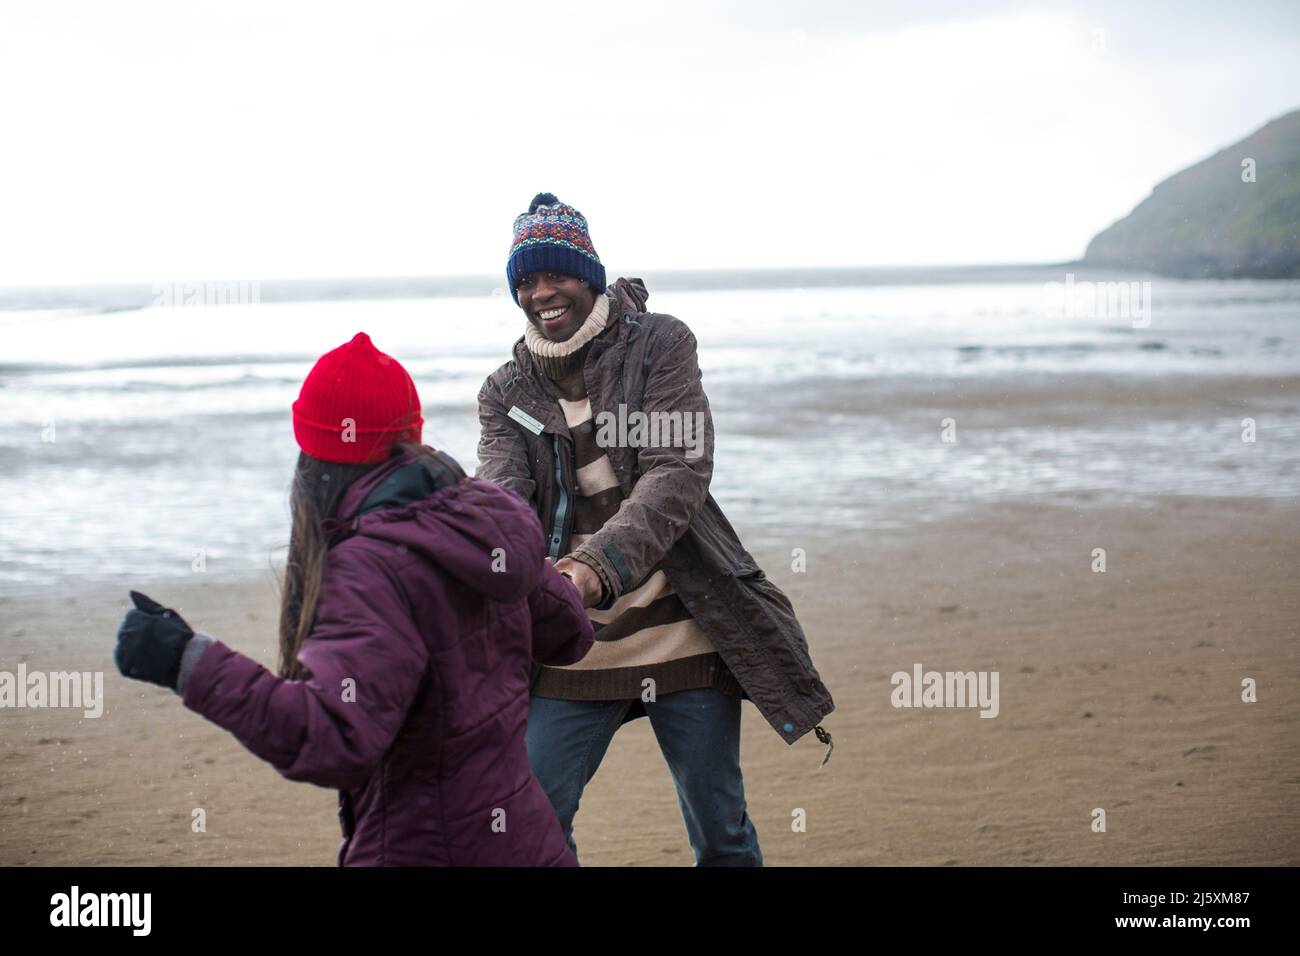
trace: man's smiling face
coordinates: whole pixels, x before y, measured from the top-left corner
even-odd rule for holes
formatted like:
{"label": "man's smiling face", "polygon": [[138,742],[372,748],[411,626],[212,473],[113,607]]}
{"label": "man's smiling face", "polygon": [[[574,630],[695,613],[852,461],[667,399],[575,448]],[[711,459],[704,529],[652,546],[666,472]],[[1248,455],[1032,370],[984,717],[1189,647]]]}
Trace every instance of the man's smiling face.
{"label": "man's smiling face", "polygon": [[553,272],[537,272],[522,276],[516,288],[519,304],[529,320],[547,340],[566,341],[581,327],[590,314],[595,304],[596,291],[575,277]]}

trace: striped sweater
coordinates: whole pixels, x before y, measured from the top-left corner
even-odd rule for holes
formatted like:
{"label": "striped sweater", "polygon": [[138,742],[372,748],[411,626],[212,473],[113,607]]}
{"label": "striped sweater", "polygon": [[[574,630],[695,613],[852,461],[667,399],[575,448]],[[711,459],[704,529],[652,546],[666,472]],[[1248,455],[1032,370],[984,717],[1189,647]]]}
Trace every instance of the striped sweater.
{"label": "striped sweater", "polygon": [[[642,698],[646,678],[652,679],[655,696],[693,688],[712,687],[737,698],[744,694],[709,640],[670,585],[663,571],[657,565],[646,578],[624,593],[607,610],[588,608],[597,642],[583,660],[565,667],[542,666],[532,691],[539,696],[566,699],[603,700]],[[607,454],[596,442],[596,432],[581,370],[592,341],[605,327],[610,305],[608,297],[600,295],[588,320],[566,342],[553,342],[544,338],[529,324],[525,339],[562,410],[574,444],[577,470],[577,491],[571,552],[594,534],[618,511],[624,496]]]}

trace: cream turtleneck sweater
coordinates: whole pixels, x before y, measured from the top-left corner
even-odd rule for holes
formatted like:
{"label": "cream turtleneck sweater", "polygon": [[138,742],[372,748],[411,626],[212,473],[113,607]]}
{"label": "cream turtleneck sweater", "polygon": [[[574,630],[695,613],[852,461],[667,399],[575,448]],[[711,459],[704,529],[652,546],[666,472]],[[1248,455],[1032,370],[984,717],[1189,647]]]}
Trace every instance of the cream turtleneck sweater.
{"label": "cream turtleneck sweater", "polygon": [[566,340],[554,341],[545,337],[531,321],[527,322],[525,332],[525,342],[531,354],[548,376],[553,379],[563,378],[580,365],[585,355],[578,354],[605,328],[610,310],[609,294],[600,294],[596,298],[592,311],[582,325]]}

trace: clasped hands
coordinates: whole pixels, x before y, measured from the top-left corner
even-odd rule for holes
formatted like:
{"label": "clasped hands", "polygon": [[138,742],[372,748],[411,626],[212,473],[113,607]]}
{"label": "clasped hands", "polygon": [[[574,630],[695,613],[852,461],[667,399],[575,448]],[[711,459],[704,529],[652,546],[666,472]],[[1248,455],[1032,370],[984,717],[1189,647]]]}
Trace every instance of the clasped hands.
{"label": "clasped hands", "polygon": [[603,595],[603,585],[597,573],[585,563],[566,556],[554,563],[555,570],[568,577],[580,594],[584,607],[592,607],[599,603]]}

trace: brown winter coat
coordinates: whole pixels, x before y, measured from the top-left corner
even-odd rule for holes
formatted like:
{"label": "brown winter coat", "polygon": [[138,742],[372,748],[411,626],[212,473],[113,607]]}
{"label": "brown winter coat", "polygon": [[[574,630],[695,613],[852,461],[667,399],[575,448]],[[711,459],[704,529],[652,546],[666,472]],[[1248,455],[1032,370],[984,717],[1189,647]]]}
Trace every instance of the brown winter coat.
{"label": "brown winter coat", "polygon": [[[660,560],[668,580],[752,702],[787,743],[795,742],[835,708],[832,699],[810,659],[807,642],[788,599],[757,565],[709,492],[714,449],[711,417],[698,366],[695,337],[685,324],[672,316],[643,311],[648,295],[640,279],[620,279],[609,289],[614,298],[607,327],[592,341],[583,370],[593,418],[599,423],[603,413],[657,412],[703,413],[702,454],[691,455],[689,447],[609,445],[605,448],[626,500],[616,514],[573,555],[596,568],[606,588],[602,609],[639,584]],[[576,491],[573,447],[562,410],[547,389],[522,337],[515,344],[512,358],[488,377],[478,395],[481,430],[477,475],[517,493],[537,510],[552,558],[568,555]]]}

